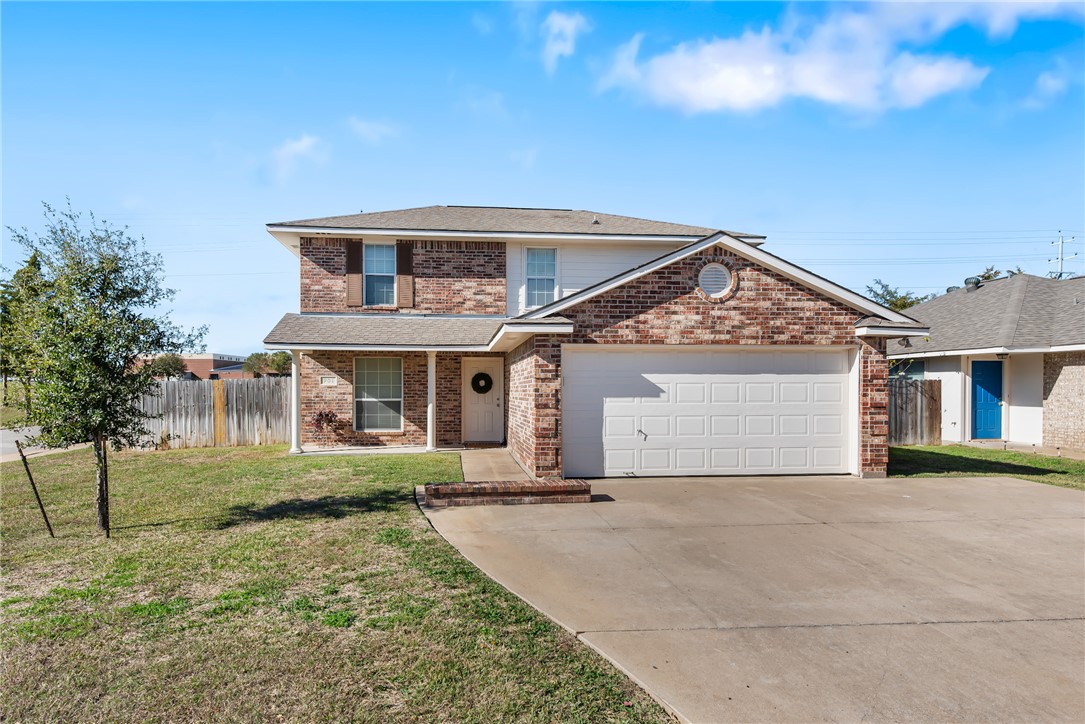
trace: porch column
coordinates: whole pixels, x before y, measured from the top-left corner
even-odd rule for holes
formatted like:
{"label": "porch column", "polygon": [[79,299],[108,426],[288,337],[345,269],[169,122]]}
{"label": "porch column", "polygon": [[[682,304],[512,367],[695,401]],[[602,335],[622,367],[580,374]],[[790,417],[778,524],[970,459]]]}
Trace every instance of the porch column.
{"label": "porch column", "polygon": [[291,443],[290,454],[299,454],[303,452],[301,446],[301,414],[300,407],[301,385],[301,352],[297,350],[290,350],[292,359],[291,374]]}
{"label": "porch column", "polygon": [[427,370],[428,374],[427,381],[427,450],[431,451],[436,450],[436,424],[435,420],[436,412],[436,352],[430,350],[427,354]]}

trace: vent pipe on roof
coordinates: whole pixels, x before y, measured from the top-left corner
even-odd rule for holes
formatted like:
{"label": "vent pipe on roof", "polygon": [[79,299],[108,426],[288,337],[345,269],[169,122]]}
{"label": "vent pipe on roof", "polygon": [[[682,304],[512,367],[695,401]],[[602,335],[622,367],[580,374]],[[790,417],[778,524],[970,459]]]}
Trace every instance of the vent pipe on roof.
{"label": "vent pipe on roof", "polygon": [[601,223],[598,218],[597,215],[593,215],[592,225],[598,225]]}
{"label": "vent pipe on roof", "polygon": [[951,293],[951,292],[959,290],[961,288],[958,286],[950,286],[946,288],[946,293]]}
{"label": "vent pipe on roof", "polygon": [[978,276],[973,276],[965,279],[965,285],[967,291],[972,291],[976,289],[980,286],[981,280]]}

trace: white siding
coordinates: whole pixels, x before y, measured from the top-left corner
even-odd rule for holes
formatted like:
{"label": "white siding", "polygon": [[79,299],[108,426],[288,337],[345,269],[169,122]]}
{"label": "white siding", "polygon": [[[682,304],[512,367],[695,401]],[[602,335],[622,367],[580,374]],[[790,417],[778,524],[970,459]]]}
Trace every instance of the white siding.
{"label": "white siding", "polygon": [[507,274],[509,315],[517,315],[524,312],[524,247],[552,246],[558,249],[558,299],[567,296],[683,246],[687,242],[639,244],[550,244],[508,242],[507,247]]}
{"label": "white siding", "polygon": [[966,419],[964,415],[964,399],[960,357],[928,358],[925,364],[925,379],[936,379],[941,381],[942,416],[942,437],[943,441],[963,442],[966,428]]}
{"label": "white siding", "polygon": [[1043,354],[1026,354],[1024,355],[1011,355],[1005,365],[1005,373],[1008,379],[1005,396],[1008,402],[1008,429],[1004,434],[1010,442],[1041,445],[1043,436]]}

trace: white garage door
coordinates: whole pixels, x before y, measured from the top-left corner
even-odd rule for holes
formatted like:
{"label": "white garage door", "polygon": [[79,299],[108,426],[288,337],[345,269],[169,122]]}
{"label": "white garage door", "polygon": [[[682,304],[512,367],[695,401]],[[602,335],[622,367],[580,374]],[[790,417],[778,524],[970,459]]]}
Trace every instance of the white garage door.
{"label": "white garage door", "polygon": [[849,354],[848,350],[727,351],[672,347],[658,350],[608,348],[603,346],[564,347],[562,408],[564,472],[567,477],[848,473],[851,432],[849,428]]}

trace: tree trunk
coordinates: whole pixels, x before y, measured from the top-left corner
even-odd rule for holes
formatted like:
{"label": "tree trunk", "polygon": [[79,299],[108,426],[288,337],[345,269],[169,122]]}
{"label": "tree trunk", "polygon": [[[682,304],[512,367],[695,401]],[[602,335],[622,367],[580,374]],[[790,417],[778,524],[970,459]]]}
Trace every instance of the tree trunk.
{"label": "tree trunk", "polygon": [[104,436],[97,434],[93,436],[93,445],[96,463],[97,499],[97,517],[98,527],[104,531],[106,537],[110,538],[110,527],[108,481],[107,446],[107,441]]}

